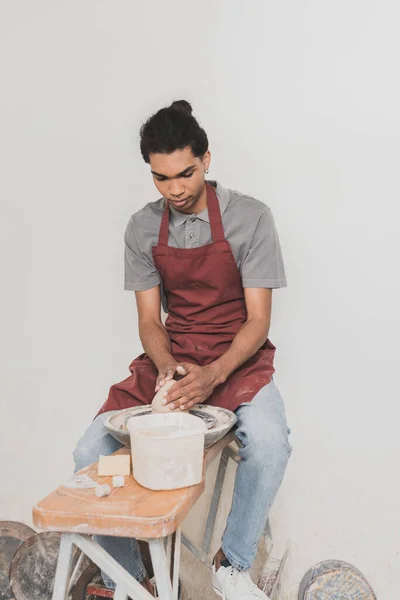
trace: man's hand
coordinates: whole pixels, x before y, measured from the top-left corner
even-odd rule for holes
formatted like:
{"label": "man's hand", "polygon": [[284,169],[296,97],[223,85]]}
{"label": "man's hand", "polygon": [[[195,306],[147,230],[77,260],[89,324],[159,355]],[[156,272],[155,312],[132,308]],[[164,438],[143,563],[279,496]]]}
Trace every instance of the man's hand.
{"label": "man's hand", "polygon": [[181,380],[176,382],[169,392],[165,392],[165,397],[164,404],[168,404],[171,410],[179,408],[182,410],[190,409],[193,405],[205,402],[209,397],[213,391],[222,381],[218,376],[214,367],[210,365],[203,367],[193,364],[184,362],[182,365],[187,374]]}
{"label": "man's hand", "polygon": [[184,369],[183,363],[173,362],[173,361],[161,367],[160,367],[158,375],[156,382],[155,392],[158,392],[163,385],[174,377],[175,373],[177,373],[180,375],[184,375],[188,372]]}

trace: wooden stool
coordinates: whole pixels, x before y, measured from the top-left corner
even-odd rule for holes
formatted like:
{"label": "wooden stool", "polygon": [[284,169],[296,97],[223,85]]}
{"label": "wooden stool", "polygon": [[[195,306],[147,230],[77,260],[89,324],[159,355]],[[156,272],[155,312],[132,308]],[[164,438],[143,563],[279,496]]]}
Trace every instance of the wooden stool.
{"label": "wooden stool", "polygon": [[[141,487],[132,476],[127,477],[124,488],[113,489],[110,496],[100,499],[95,496],[94,489],[73,489],[61,486],[37,504],[33,510],[33,520],[36,526],[44,530],[62,532],[53,596],[53,600],[65,600],[75,581],[79,566],[79,560],[70,576],[73,546],[77,547],[114,581],[116,585],[114,600],[126,600],[130,597],[136,600],[151,600],[152,596],[90,536],[94,534],[122,537],[130,537],[148,542],[160,600],[178,600],[179,569],[181,542],[198,558],[210,568],[212,561],[209,551],[224,480],[229,459],[239,462],[239,455],[230,445],[236,438],[232,430],[221,440],[204,452],[204,475],[209,464],[222,452],[206,524],[202,548],[197,548],[181,531],[182,523],[204,490],[206,478],[198,485],[176,490],[156,492]],[[286,557],[286,550],[279,556],[270,554],[259,582],[259,587],[272,598]],[[78,473],[87,475],[99,484],[110,483],[111,477],[97,477],[97,462]],[[271,551],[272,543],[270,529],[267,521],[264,537],[267,553]],[[123,448],[116,454],[127,454],[130,450]]]}
{"label": "wooden stool", "polygon": [[[130,537],[148,541],[160,600],[176,600],[178,592],[179,570],[181,539],[181,524],[205,488],[205,479],[198,485],[176,490],[157,492],[141,487],[131,475],[126,478],[125,487],[114,489],[110,496],[100,499],[95,496],[93,489],[73,489],[61,486],[37,504],[33,510],[33,521],[36,526],[44,530],[62,532],[53,596],[53,600],[65,600],[70,587],[70,576],[73,546],[77,546],[116,583],[114,600],[127,600],[129,596],[136,599],[151,600],[151,595],[102,548],[90,537],[94,534],[122,537]],[[204,472],[213,459],[234,440],[234,432],[230,432],[221,440],[205,451],[204,464]],[[97,462],[82,470],[79,474],[86,474],[99,484],[110,483],[111,477],[97,477]],[[171,585],[170,566],[173,537],[175,537],[173,565],[173,581]],[[129,454],[129,449],[123,448],[117,454]]]}

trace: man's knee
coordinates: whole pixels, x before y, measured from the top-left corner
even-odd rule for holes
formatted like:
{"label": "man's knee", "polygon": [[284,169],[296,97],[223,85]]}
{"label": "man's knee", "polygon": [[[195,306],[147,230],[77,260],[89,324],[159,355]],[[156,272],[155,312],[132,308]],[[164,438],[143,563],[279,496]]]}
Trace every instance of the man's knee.
{"label": "man's knee", "polygon": [[243,458],[258,464],[262,467],[269,468],[274,464],[286,464],[292,450],[289,442],[288,435],[289,432],[285,424],[269,424],[261,432],[259,428],[252,434],[251,430],[246,437],[246,443],[240,452]]}
{"label": "man's knee", "polygon": [[272,380],[268,385],[260,390],[251,403],[243,405],[237,410],[238,422],[237,435],[243,446],[241,453],[244,458],[250,458],[263,464],[269,463],[273,460],[286,462],[291,452],[291,448],[288,438],[290,431],[287,425],[284,404],[278,389]]}
{"label": "man's knee", "polygon": [[292,449],[289,440],[289,432],[282,404],[282,410],[265,410],[266,407],[249,404],[241,408],[237,435],[243,446],[240,452],[241,456],[245,459],[251,459],[261,465],[270,465],[275,462],[282,463],[286,463]]}

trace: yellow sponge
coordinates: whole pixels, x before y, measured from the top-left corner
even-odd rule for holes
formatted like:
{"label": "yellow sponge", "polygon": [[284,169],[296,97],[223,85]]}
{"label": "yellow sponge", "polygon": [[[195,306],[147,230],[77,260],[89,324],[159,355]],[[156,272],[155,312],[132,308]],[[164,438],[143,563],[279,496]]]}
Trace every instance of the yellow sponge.
{"label": "yellow sponge", "polygon": [[98,476],[113,476],[120,475],[125,476],[130,474],[131,470],[131,458],[129,454],[124,455],[116,455],[106,456],[100,455],[98,463]]}

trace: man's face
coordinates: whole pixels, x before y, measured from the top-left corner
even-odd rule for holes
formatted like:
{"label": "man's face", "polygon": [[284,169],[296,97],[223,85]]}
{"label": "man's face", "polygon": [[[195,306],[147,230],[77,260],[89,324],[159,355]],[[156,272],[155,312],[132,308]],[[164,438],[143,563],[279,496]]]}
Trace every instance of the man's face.
{"label": "man's face", "polygon": [[204,176],[204,171],[208,169],[210,161],[210,153],[208,150],[203,157],[194,157],[190,147],[188,147],[182,150],[178,150],[170,154],[150,154],[149,158],[154,184],[163,197],[167,199],[172,206],[181,212],[190,214],[196,211],[196,206],[204,190],[205,181]]}

